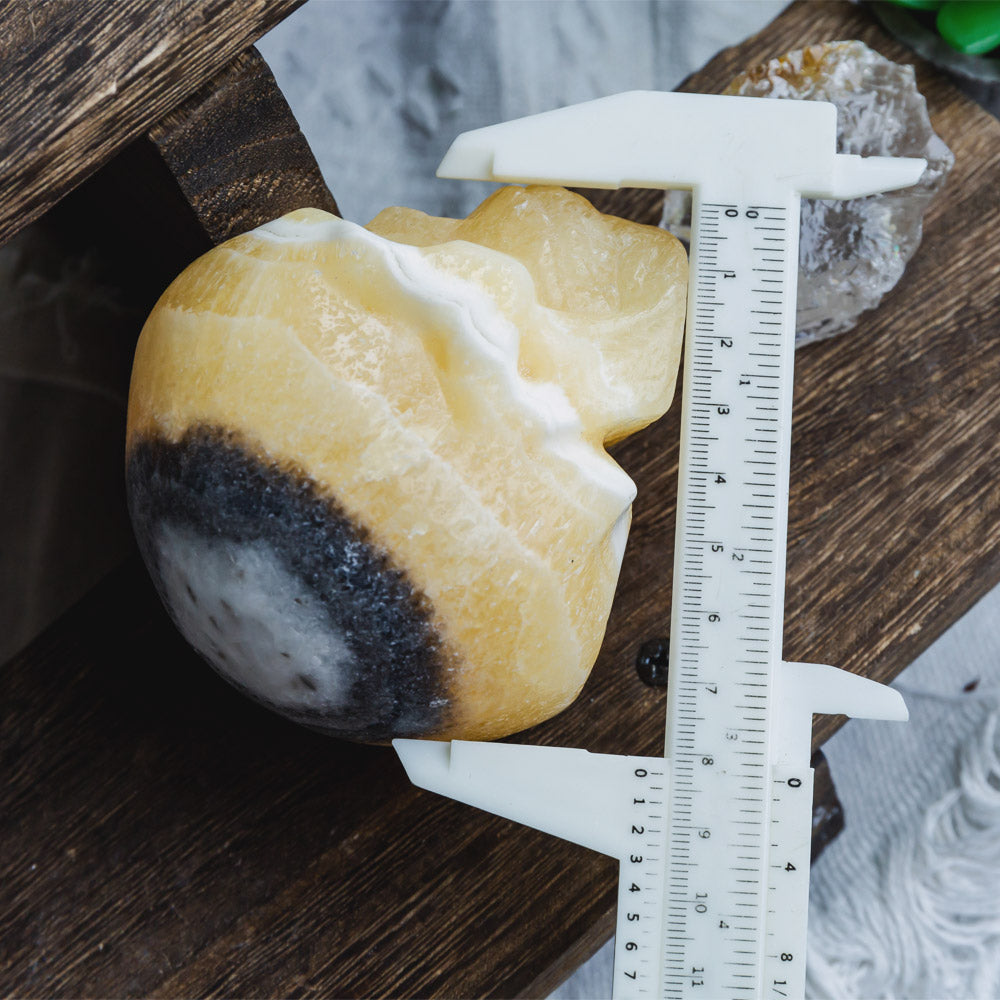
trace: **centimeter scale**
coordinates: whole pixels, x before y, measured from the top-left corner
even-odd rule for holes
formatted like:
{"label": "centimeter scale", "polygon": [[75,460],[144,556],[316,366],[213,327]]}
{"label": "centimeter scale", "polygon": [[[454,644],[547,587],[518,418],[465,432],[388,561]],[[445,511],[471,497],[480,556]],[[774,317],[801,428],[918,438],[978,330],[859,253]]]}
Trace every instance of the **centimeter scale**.
{"label": "centimeter scale", "polygon": [[905,721],[908,713],[897,691],[833,667],[781,661],[800,197],[851,198],[911,185],[924,170],[924,160],[836,154],[836,109],[825,103],[649,92],[631,92],[462,134],[438,169],[441,176],[593,187],[688,187],[694,191],[676,532],[665,758],[591,754],[584,750],[457,741],[395,740],[394,745],[413,783],[619,858],[620,872],[614,998],[778,998],[803,996],[812,810],[811,730],[814,711]]}

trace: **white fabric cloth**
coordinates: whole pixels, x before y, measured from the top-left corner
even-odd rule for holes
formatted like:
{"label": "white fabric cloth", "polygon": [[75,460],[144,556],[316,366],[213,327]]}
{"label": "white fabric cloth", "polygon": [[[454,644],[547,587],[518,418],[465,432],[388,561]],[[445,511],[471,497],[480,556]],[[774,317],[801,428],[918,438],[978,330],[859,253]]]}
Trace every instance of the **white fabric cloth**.
{"label": "white fabric cloth", "polygon": [[995,589],[905,671],[895,685],[904,693],[912,718],[907,725],[853,721],[827,744],[826,752],[845,812],[847,828],[816,863],[811,882],[808,995],[818,998],[938,998],[994,1000],[1000,993],[1000,593]]}
{"label": "white fabric cloth", "polygon": [[785,0],[653,0],[534,0],[311,0],[260,41],[259,46],[298,119],[345,218],[365,224],[386,205],[402,204],[434,214],[465,216],[490,190],[480,183],[436,180],[434,172],[452,139],[462,131],[630,89],[671,89],[718,51],[764,27],[785,5]]}

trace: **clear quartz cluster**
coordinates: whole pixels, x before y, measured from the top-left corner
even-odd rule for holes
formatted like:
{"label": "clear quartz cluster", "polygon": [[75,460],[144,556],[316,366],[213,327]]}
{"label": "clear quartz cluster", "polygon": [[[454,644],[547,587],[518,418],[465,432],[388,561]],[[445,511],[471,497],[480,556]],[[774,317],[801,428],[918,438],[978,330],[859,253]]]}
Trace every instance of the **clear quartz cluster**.
{"label": "clear quartz cluster", "polygon": [[[899,279],[921,240],[923,215],[954,163],[953,154],[932,129],[923,96],[918,92],[912,67],[893,63],[857,40],[811,46],[771,60],[736,77],[724,92],[729,95],[829,101],[838,109],[838,152],[864,155],[924,157],[929,164],[916,186],[850,201],[811,199],[802,200],[797,311],[797,345],[825,338],[852,328],[863,311],[875,307]],[[690,194],[673,190],[666,195],[662,225],[685,240],[690,236]]]}

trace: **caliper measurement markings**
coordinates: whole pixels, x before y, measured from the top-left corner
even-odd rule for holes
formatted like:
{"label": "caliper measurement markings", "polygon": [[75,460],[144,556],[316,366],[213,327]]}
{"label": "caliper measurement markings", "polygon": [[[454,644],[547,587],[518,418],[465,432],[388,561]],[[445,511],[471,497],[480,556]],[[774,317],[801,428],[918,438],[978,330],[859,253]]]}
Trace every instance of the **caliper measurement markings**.
{"label": "caliper measurement markings", "polygon": [[[683,678],[668,700],[668,736],[675,776],[668,794],[665,911],[671,933],[664,942],[663,987],[665,997],[680,997],[703,980],[706,989],[732,996],[753,995],[757,987],[766,883],[766,833],[769,810],[765,750],[769,700],[768,665],[774,661],[781,630],[774,598],[780,593],[774,524],[781,522],[775,487],[780,448],[775,432],[780,402],[782,292],[786,212],[781,208],[712,202],[696,206],[692,260],[697,272],[694,294],[684,416],[687,452],[678,481],[678,505],[682,531],[676,552],[673,636]],[[741,856],[720,872],[715,859],[727,843]],[[720,811],[718,802],[726,801],[736,808]]]}
{"label": "caliper measurement markings", "polygon": [[[914,180],[920,161],[872,164],[834,154],[834,109],[805,103],[738,101],[704,95],[628,94],[594,103],[594,123],[618,119],[618,106],[640,110],[657,97],[711,153],[677,158],[670,147],[645,183],[656,187],[699,175],[692,197],[690,275],[677,501],[665,759],[551,756],[552,749],[453,743],[449,756],[417,740],[395,743],[413,781],[507,814],[513,809],[540,826],[619,855],[621,870],[614,993],[618,1000],[736,1000],[801,995],[805,971],[805,925],[800,920],[808,874],[808,807],[813,773],[795,761],[808,747],[787,748],[792,733],[771,726],[771,687],[787,695],[781,657],[795,296],[800,188],[853,198],[878,182]],[[510,140],[510,170],[559,182],[560,163],[589,162],[584,149],[592,141],[589,112],[556,113],[555,133],[566,126],[566,158],[551,162],[532,125],[513,123],[488,129],[449,153],[459,173],[490,177],[507,157],[485,151]],[[595,830],[575,808],[555,819],[567,769],[580,768],[598,782],[617,819],[620,800],[628,826]],[[494,770],[503,750],[552,762],[553,772],[528,770],[519,756],[514,788],[504,788]],[[602,163],[602,176],[633,176],[634,165]],[[804,678],[830,668],[800,667]],[[717,200],[739,191],[738,202]]]}

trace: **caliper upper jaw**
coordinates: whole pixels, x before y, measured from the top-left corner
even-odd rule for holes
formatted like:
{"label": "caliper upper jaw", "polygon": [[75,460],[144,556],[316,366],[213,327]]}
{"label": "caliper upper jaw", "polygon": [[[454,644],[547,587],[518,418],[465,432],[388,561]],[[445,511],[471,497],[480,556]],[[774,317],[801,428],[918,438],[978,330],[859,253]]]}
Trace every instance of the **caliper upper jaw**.
{"label": "caliper upper jaw", "polygon": [[871,679],[829,665],[793,662],[781,662],[774,675],[774,728],[772,734],[773,764],[800,766],[811,758],[812,714],[841,714],[853,718],[863,718],[890,721],[908,721],[909,714],[902,695],[896,690]]}
{"label": "caliper upper jaw", "polygon": [[913,185],[918,181],[926,168],[926,160],[919,158],[872,156],[864,157],[852,154],[837,154],[830,162],[829,175],[814,186],[804,186],[800,193],[806,198],[851,199],[895,190]]}

